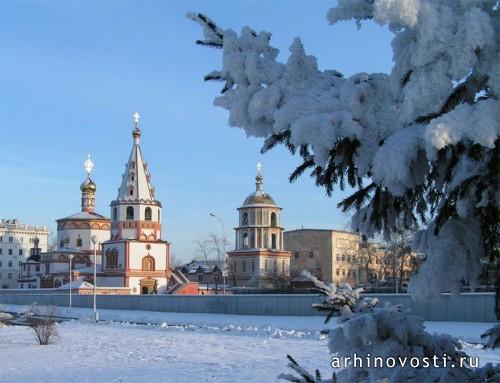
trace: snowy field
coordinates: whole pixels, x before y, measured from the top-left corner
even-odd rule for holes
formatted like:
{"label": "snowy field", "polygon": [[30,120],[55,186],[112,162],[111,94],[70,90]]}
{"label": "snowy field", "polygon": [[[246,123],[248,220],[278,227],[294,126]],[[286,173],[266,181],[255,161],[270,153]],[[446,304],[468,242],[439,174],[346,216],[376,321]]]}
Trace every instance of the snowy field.
{"label": "snowy field", "polygon": [[[59,336],[54,345],[38,346],[30,329],[25,327],[6,327],[0,329],[0,382],[142,382],[146,381],[167,382],[274,382],[279,372],[286,372],[286,353],[290,354],[305,367],[312,370],[318,367],[326,376],[330,374],[326,341],[318,332],[325,328],[322,317],[281,317],[170,313],[138,311],[100,310],[102,322],[96,324],[89,320],[91,309],[73,309],[70,314],[65,308],[61,308],[58,314],[80,319],[60,323],[58,327]],[[426,322],[426,327],[432,332],[444,332],[460,338],[464,343],[465,352],[480,358],[481,364],[500,361],[500,351],[484,351],[477,344],[480,335],[492,324],[475,323]],[[3,305],[5,311],[23,312],[24,306]]]}

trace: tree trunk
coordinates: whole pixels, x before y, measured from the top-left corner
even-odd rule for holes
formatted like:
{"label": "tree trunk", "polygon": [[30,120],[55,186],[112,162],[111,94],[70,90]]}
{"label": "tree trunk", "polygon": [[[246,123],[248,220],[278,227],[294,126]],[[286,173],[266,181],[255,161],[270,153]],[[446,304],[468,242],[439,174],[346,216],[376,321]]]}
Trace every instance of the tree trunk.
{"label": "tree trunk", "polygon": [[496,279],[495,284],[496,282],[496,288],[495,293],[496,291],[495,298],[495,312],[497,320],[500,320],[500,263],[497,259],[496,268]]}

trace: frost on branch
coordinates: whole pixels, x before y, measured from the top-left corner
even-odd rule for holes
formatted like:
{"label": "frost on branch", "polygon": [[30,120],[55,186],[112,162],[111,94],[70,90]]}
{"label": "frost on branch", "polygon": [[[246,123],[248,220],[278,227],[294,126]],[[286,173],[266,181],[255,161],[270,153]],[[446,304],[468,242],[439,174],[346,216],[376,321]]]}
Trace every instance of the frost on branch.
{"label": "frost on branch", "polygon": [[[337,6],[327,13],[330,24],[353,19],[360,26],[366,19],[387,26],[394,35],[392,43],[394,65],[390,73],[358,73],[346,78],[336,70],[319,71],[316,57],[307,54],[299,38],[292,42],[287,63],[276,62],[278,50],[270,45],[271,34],[244,27],[239,34],[230,29],[222,30],[204,15],[194,14],[188,16],[203,26],[205,45],[222,47],[222,67],[205,79],[226,81],[221,95],[213,103],[229,111],[229,125],[244,129],[246,135],[264,138],[263,152],[281,143],[302,158],[302,163],[290,176],[291,182],[308,170],[315,181],[330,195],[336,185],[342,190],[349,185],[357,190],[338,205],[344,211],[354,210],[353,229],[368,237],[380,232],[387,238],[399,222],[408,228],[423,224],[427,232],[420,237],[435,248],[427,253],[428,264],[420,273],[450,274],[443,266],[455,262],[453,288],[457,279],[476,278],[481,255],[495,263],[499,263],[498,217],[500,213],[498,194],[500,153],[500,10],[497,1],[489,0],[398,0],[339,0]],[[471,226],[469,241],[477,246],[474,256],[468,247],[453,254],[447,246],[463,224]],[[426,298],[447,288],[443,283],[423,283],[432,277],[419,275],[411,290]],[[500,300],[497,300],[497,314],[500,318]]]}
{"label": "frost on branch", "polygon": [[485,347],[494,348],[500,347],[500,324],[497,324],[497,325],[488,330],[483,334],[481,336],[482,339],[485,339]]}
{"label": "frost on branch", "polygon": [[[328,308],[329,313],[335,312],[338,317],[339,326],[328,331],[328,346],[330,354],[336,358],[350,357],[349,366],[331,366],[340,368],[334,372],[331,380],[322,380],[318,370],[314,376],[305,370],[289,355],[289,365],[299,376],[291,374],[280,374],[280,378],[291,382],[314,383],[331,383],[384,382],[389,383],[412,382],[494,382],[500,375],[500,365],[494,366],[490,364],[478,369],[473,370],[465,366],[459,367],[459,359],[467,356],[461,349],[461,343],[449,335],[441,334],[431,334],[425,331],[422,318],[414,315],[398,306],[377,307],[377,300],[366,298],[360,298],[361,289],[352,290],[348,284],[338,288],[333,285],[326,284],[307,274],[324,296],[326,301],[314,307],[321,309]],[[374,357],[379,357],[383,361],[393,358],[397,361],[394,367],[374,366]],[[410,365],[411,358],[417,358],[420,362],[418,368]],[[355,355],[363,362],[355,367],[353,363]],[[425,358],[431,363],[427,366],[423,365]],[[496,333],[491,329],[487,336]],[[368,366],[367,359],[371,361]]]}

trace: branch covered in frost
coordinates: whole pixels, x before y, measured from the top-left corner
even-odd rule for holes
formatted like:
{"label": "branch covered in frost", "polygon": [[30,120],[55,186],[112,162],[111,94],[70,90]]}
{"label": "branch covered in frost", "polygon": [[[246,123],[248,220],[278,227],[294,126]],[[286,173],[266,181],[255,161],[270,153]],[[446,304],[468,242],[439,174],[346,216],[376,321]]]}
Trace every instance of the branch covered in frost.
{"label": "branch covered in frost", "polygon": [[308,371],[303,368],[289,355],[287,355],[288,361],[289,359],[288,367],[295,371],[300,377],[290,374],[283,374],[283,373],[278,376],[278,379],[281,379],[296,383],[331,383],[336,381],[334,372],[332,380],[322,380],[321,374],[317,369],[313,377]]}
{"label": "branch covered in frost", "polygon": [[491,348],[495,348],[500,347],[500,324],[498,324],[493,327],[489,329],[483,334],[481,336],[482,339],[485,339],[485,344],[484,342],[485,347]]}
{"label": "branch covered in frost", "polygon": [[363,290],[362,288],[353,289],[348,283],[344,283],[337,288],[334,284],[327,284],[315,277],[306,270],[302,271],[302,275],[314,283],[315,287],[325,296],[325,300],[321,303],[317,304],[313,304],[313,307],[319,311],[326,311],[328,313],[325,319],[326,324],[335,315],[342,314],[343,320],[352,316],[354,311],[355,313],[373,309],[378,304],[378,300],[375,298],[368,298],[360,299],[360,295]]}

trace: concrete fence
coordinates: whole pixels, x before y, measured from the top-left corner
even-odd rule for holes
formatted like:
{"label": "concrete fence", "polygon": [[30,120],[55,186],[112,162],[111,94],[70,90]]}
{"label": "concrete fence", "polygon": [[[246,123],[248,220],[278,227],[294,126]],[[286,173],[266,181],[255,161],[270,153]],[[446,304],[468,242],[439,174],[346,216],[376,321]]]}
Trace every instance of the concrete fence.
{"label": "concrete fence", "polygon": [[[252,315],[273,315],[300,316],[323,315],[312,308],[311,304],[321,302],[321,297],[309,294],[249,294],[241,295],[212,296],[208,295],[101,295],[97,295],[97,306],[101,309],[158,311],[163,312],[208,313]],[[440,321],[495,322],[494,305],[495,297],[493,293],[466,293],[458,295],[442,294],[434,301],[430,302],[414,302],[408,294],[368,294],[365,296],[378,297],[382,306],[387,302],[393,305],[400,305],[427,320]],[[0,290],[0,303],[26,305],[36,302],[40,304],[49,304],[59,306],[68,306],[69,294],[44,294],[39,290],[25,291],[18,291]],[[93,297],[86,295],[73,295],[72,300],[73,307],[92,307]]]}

